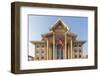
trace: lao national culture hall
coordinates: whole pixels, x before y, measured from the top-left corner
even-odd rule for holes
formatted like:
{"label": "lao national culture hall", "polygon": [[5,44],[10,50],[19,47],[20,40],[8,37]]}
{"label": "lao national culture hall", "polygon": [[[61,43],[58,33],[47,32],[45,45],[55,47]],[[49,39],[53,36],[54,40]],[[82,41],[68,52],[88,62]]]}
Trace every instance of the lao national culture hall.
{"label": "lao national culture hall", "polygon": [[77,37],[77,35],[75,33],[71,32],[69,27],[60,19],[56,21],[54,25],[50,28],[50,31],[44,34],[42,34],[42,39],[39,41],[31,41],[31,43],[35,45],[35,55],[34,60],[49,60],[64,59],[72,59],[79,58],[83,58],[83,44],[87,41],[82,41],[81,39],[81,41],[76,39]]}

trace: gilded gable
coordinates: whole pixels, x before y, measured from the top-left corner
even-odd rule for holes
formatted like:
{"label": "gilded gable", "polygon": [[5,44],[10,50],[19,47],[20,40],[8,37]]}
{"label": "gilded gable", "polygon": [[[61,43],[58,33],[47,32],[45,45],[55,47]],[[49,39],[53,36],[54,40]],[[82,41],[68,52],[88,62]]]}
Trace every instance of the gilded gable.
{"label": "gilded gable", "polygon": [[50,30],[54,31],[55,32],[64,32],[69,31],[69,27],[65,24],[64,23],[62,20],[58,20],[51,28]]}

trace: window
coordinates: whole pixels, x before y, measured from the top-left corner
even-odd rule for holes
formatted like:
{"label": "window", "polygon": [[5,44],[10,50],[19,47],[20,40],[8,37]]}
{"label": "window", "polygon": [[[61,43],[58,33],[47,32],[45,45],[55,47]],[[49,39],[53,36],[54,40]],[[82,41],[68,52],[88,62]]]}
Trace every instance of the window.
{"label": "window", "polygon": [[37,60],[39,60],[39,57],[36,57]]}
{"label": "window", "polygon": [[75,47],[77,47],[76,43],[74,46]]}
{"label": "window", "polygon": [[81,54],[81,49],[79,51]]}
{"label": "window", "polygon": [[37,45],[36,48],[39,48],[39,45]]}
{"label": "window", "polygon": [[42,45],[42,48],[44,48],[44,45]]}
{"label": "window", "polygon": [[41,58],[42,59],[44,59],[43,55]]}
{"label": "window", "polygon": [[77,55],[73,56],[76,58],[77,58]]}
{"label": "window", "polygon": [[44,50],[42,50],[41,53],[44,53]]}
{"label": "window", "polygon": [[77,51],[75,48],[74,52],[76,53]]}
{"label": "window", "polygon": [[36,51],[36,53],[39,53],[39,51]]}
{"label": "window", "polygon": [[79,55],[79,58],[81,58],[81,55]]}
{"label": "window", "polygon": [[78,46],[81,47],[81,45]]}

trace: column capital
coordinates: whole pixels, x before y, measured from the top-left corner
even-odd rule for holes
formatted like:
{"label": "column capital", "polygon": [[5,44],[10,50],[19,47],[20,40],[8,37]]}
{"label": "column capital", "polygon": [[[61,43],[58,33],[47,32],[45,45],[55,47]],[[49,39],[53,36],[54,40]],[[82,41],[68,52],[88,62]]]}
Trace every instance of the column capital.
{"label": "column capital", "polygon": [[53,35],[55,35],[55,32],[53,32]]}

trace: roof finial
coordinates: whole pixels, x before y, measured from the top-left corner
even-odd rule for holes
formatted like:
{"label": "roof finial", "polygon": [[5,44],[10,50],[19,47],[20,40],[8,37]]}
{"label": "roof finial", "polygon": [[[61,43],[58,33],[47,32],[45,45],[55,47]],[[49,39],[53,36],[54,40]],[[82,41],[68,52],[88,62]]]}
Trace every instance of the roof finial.
{"label": "roof finial", "polygon": [[61,18],[59,16],[58,21],[61,21]]}

